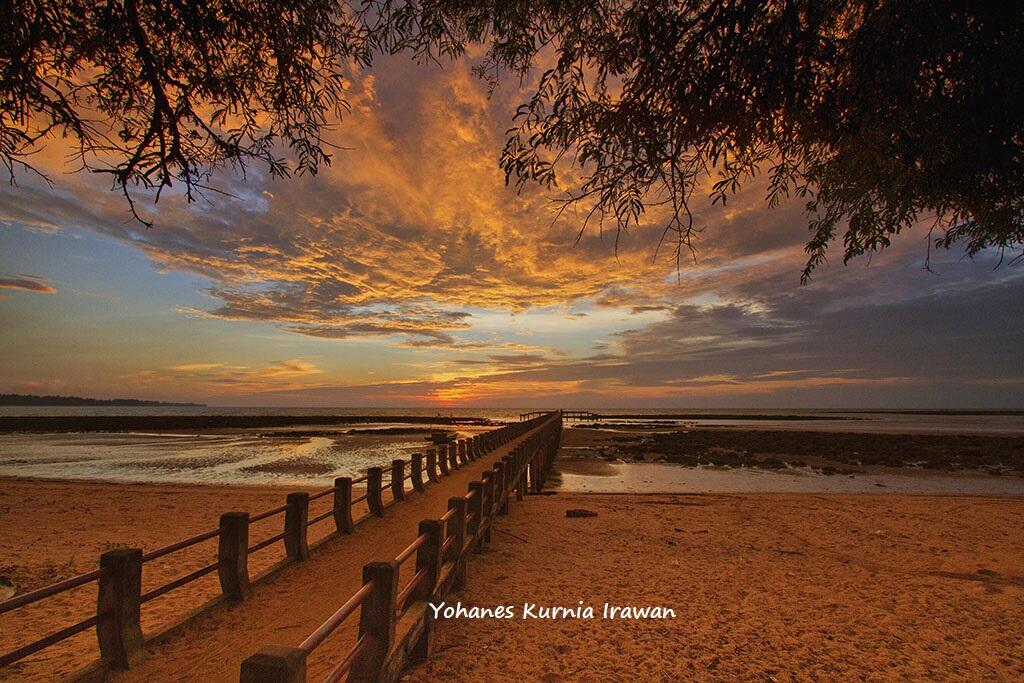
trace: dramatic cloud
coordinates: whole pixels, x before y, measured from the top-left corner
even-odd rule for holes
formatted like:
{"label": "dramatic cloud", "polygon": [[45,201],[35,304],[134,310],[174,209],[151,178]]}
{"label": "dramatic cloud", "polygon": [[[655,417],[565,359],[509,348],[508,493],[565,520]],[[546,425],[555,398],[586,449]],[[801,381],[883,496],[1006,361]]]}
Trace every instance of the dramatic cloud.
{"label": "dramatic cloud", "polygon": [[171,366],[141,372],[124,378],[133,383],[143,386],[162,383],[172,383],[174,387],[185,386],[204,395],[216,395],[273,391],[287,391],[314,387],[318,385],[308,380],[310,376],[320,375],[322,371],[311,363],[301,359],[279,360],[260,367],[222,363],[194,363]]}
{"label": "dramatic cloud", "polygon": [[44,282],[43,278],[22,276],[17,278],[0,278],[0,288],[21,290],[49,294],[54,294],[58,290]]}
{"label": "dramatic cloud", "polygon": [[[170,192],[153,208],[156,226],[148,231],[127,218],[123,200],[87,175],[60,175],[55,189],[24,179],[18,187],[0,186],[0,224],[43,234],[80,230],[132,245],[160,270],[202,277],[209,305],[177,302],[180,324],[264,325],[298,344],[328,346],[327,359],[360,346],[357,355],[328,369],[305,361],[160,363],[125,377],[148,391],[168,382],[203,396],[232,396],[232,401],[333,404],[446,403],[579,405],[848,404],[1018,405],[1021,398],[1024,282],[1017,267],[991,271],[988,254],[974,264],[936,255],[933,274],[922,270],[927,248],[921,234],[905,236],[876,261],[820,269],[812,286],[798,287],[807,232],[799,200],[766,210],[763,180],[752,184],[723,207],[695,200],[699,236],[695,260],[686,252],[677,264],[670,244],[661,246],[657,214],[647,226],[616,237],[595,227],[579,236],[580,216],[568,212],[556,223],[552,192],[531,188],[519,195],[507,187],[496,161],[520,91],[509,85],[489,97],[464,60],[444,69],[415,66],[396,58],[353,80],[352,114],[333,133],[341,146],[334,164],[317,176],[275,182],[252,172],[245,180],[224,175],[215,182],[226,193],[192,205]],[[0,286],[54,292],[41,278],[0,281]],[[367,381],[365,373],[388,369],[389,381]],[[276,356],[298,358],[305,347]]]}

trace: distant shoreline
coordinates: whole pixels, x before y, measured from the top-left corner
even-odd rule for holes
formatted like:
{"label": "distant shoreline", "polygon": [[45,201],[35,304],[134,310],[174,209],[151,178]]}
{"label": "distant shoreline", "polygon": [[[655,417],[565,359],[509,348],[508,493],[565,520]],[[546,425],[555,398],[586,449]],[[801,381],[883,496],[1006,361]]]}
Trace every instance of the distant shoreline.
{"label": "distant shoreline", "polygon": [[0,433],[119,432],[150,431],[182,431],[190,433],[210,429],[251,429],[317,425],[345,425],[363,423],[393,423],[489,426],[495,424],[492,420],[480,417],[426,416],[397,415],[299,416],[277,415],[91,415],[87,416],[0,416]]}
{"label": "distant shoreline", "polygon": [[206,407],[207,404],[187,402],[169,402],[149,400],[120,398],[112,399],[98,399],[73,396],[51,395],[40,396],[38,395],[0,394],[0,406],[9,407],[37,407],[86,406],[135,407]]}

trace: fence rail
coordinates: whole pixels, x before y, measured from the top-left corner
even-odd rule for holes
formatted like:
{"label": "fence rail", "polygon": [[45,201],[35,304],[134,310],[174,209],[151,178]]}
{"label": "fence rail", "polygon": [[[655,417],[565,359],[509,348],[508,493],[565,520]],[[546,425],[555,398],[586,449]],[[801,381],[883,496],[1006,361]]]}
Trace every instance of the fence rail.
{"label": "fence rail", "polygon": [[[469,556],[489,543],[494,518],[508,513],[510,500],[522,500],[527,489],[540,492],[560,444],[562,418],[560,413],[548,413],[523,424],[533,431],[491,470],[482,472],[480,479],[470,483],[467,495],[450,498],[448,511],[438,519],[421,520],[417,537],[393,559],[364,565],[362,587],[297,647],[270,644],[243,661],[240,671],[240,683],[306,683],[307,661],[317,648],[349,618],[360,612],[357,640],[325,678],[326,683],[335,683],[348,675],[349,683],[390,682],[397,680],[407,662],[427,657],[435,624],[427,604],[465,586]],[[398,591],[402,566],[415,556],[416,574]],[[401,640],[396,639],[398,621],[407,619]]]}
{"label": "fence rail", "polygon": [[[230,600],[245,600],[251,595],[247,557],[279,542],[284,542],[287,563],[308,558],[307,529],[332,517],[336,525],[332,534],[354,534],[356,525],[372,516],[383,516],[386,509],[406,498],[405,481],[413,480],[413,491],[421,491],[430,483],[483,456],[529,430],[537,421],[511,424],[464,439],[426,449],[426,457],[416,452],[408,461],[394,460],[389,468],[372,467],[359,477],[337,477],[332,487],[312,493],[298,492],[289,494],[286,504],[251,515],[242,511],[222,514],[219,527],[145,553],[138,549],[109,550],[100,557],[100,568],[11,598],[0,603],[0,615],[24,608],[37,602],[97,581],[99,597],[96,614],[0,655],[0,667],[6,666],[87,630],[95,626],[101,662],[109,668],[127,669],[142,649],[141,614],[142,605],[217,571],[222,594]],[[216,560],[144,593],[140,590],[143,565],[215,538],[219,539]],[[283,530],[251,545],[248,534],[253,524],[284,514]],[[309,503],[333,495],[332,508],[309,519]],[[370,513],[353,520],[352,508],[365,501]],[[363,494],[353,498],[353,486],[364,484]],[[384,502],[384,492],[390,493],[390,501]]]}

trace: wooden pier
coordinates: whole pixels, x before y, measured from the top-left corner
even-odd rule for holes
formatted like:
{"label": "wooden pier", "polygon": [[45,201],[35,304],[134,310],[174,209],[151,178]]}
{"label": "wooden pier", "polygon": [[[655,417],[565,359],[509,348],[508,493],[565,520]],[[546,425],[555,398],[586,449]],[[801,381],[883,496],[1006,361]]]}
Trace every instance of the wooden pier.
{"label": "wooden pier", "polygon": [[[564,421],[588,421],[592,420],[597,421],[604,419],[604,416],[590,411],[584,411],[580,410],[576,411],[570,410],[565,411],[560,411]],[[522,413],[519,417],[520,421],[524,421],[548,414],[549,411],[533,411],[535,412]]]}

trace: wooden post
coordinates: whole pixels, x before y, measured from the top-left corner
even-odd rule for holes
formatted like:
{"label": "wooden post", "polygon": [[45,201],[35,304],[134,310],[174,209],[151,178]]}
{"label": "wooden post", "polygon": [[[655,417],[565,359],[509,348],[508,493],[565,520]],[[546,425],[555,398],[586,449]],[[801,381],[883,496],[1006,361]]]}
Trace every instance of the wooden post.
{"label": "wooden post", "polygon": [[445,538],[445,523],[438,520],[427,519],[420,522],[418,531],[420,535],[426,534],[429,538],[417,549],[416,566],[416,572],[426,569],[428,575],[413,591],[411,598],[420,601],[427,601],[431,598],[440,578],[443,561],[442,549]]}
{"label": "wooden post", "polygon": [[143,638],[140,623],[142,555],[141,549],[122,548],[104,552],[100,557],[100,575],[98,588],[97,609],[98,620],[96,630],[101,657],[114,668],[126,670],[142,655]]}
{"label": "wooden post", "polygon": [[525,470],[519,466],[517,469],[517,474],[515,482],[515,493],[517,501],[523,501],[525,496],[526,474]]}
{"label": "wooden post", "polygon": [[405,461],[401,459],[396,459],[392,461],[391,476],[391,490],[394,501],[401,501],[405,499],[404,483],[405,479]]}
{"label": "wooden post", "polygon": [[219,526],[220,531],[218,549],[218,574],[222,591],[230,600],[241,601],[250,595],[251,591],[247,565],[248,550],[249,512],[229,512],[221,515]]}
{"label": "wooden post", "polygon": [[437,483],[439,480],[438,474],[437,449],[429,449],[427,452],[427,472],[428,480],[432,483]]}
{"label": "wooden post", "polygon": [[484,486],[484,503],[483,510],[484,514],[483,518],[484,522],[482,529],[482,542],[489,544],[491,541],[491,529],[494,513],[495,489],[494,470],[482,472],[482,479]]}
{"label": "wooden post", "polygon": [[464,588],[466,581],[467,563],[464,551],[466,531],[466,520],[468,504],[464,496],[448,498],[448,510],[455,510],[452,518],[448,520],[447,537],[454,539],[447,556],[443,561],[455,563],[455,588],[460,590]]}
{"label": "wooden post", "polygon": [[467,452],[468,440],[464,439],[457,442],[457,449],[458,459],[461,465],[465,465],[469,463],[468,454]]}
{"label": "wooden post", "polygon": [[352,492],[353,486],[351,477],[339,477],[334,480],[333,516],[338,533],[349,534],[354,533],[354,522],[352,516]]}
{"label": "wooden post", "polygon": [[394,643],[396,618],[395,609],[398,587],[399,562],[393,560],[383,562],[372,562],[363,566],[363,584],[373,582],[373,588],[362,603],[359,627],[359,637],[367,636],[369,643],[361,655],[353,663],[348,682],[370,683],[377,681],[383,665]]}
{"label": "wooden post", "polygon": [[502,458],[502,477],[503,489],[502,506],[499,514],[507,515],[509,510],[509,501],[513,488],[513,473],[514,469],[511,456],[506,456]]}
{"label": "wooden post", "polygon": [[307,539],[307,531],[309,496],[308,492],[295,492],[287,494],[287,507],[285,514],[285,530],[284,542],[288,559],[295,561],[302,561],[308,558],[309,554]]}
{"label": "wooden post", "polygon": [[505,509],[505,498],[504,493],[505,489],[504,480],[504,469],[502,463],[494,463],[492,470],[494,474],[493,478],[494,484],[494,513],[498,515],[503,515],[507,513],[507,509]]}
{"label": "wooden post", "polygon": [[[444,539],[444,523],[439,520],[422,520],[419,525],[419,535],[427,534],[428,540],[418,548],[416,559],[416,572],[426,571],[426,576],[413,591],[410,599],[427,602],[431,600],[441,575],[442,561],[442,551]],[[433,636],[434,620],[429,613],[425,616],[422,633],[412,647],[409,653],[410,661],[426,661],[433,649]]]}
{"label": "wooden post", "polygon": [[469,483],[468,487],[470,492],[475,494],[469,499],[469,512],[472,517],[468,525],[467,531],[470,541],[474,548],[478,548],[478,535],[483,517],[483,503],[484,491],[482,481],[474,481]]}
{"label": "wooden post", "polygon": [[438,446],[437,453],[438,451],[437,461],[441,476],[447,476],[450,472],[448,453],[448,449],[447,445]]}
{"label": "wooden post", "polygon": [[448,457],[450,470],[456,470],[460,467],[457,455],[458,446],[456,441],[448,444]]}
{"label": "wooden post", "polygon": [[421,492],[425,490],[425,486],[423,478],[423,457],[421,453],[412,453],[410,464],[411,464],[412,484],[414,490]]}
{"label": "wooden post", "polygon": [[382,497],[382,479],[383,469],[380,467],[370,467],[367,471],[367,502],[370,513],[380,517],[384,516],[384,511]]}
{"label": "wooden post", "polygon": [[306,665],[307,653],[299,648],[270,645],[260,649],[260,651],[244,660],[241,665],[240,678],[240,683],[306,683]]}

